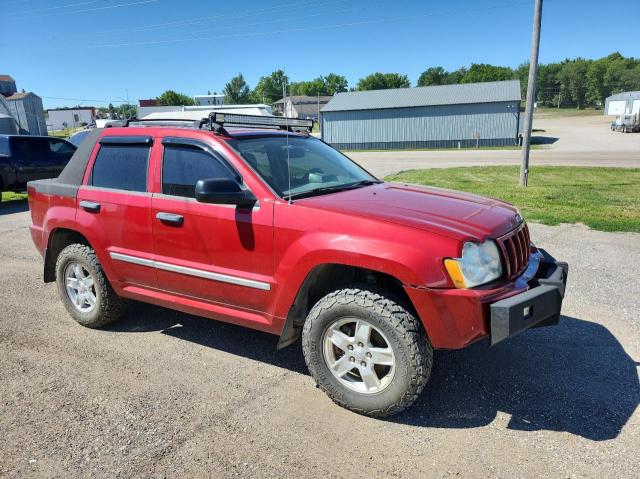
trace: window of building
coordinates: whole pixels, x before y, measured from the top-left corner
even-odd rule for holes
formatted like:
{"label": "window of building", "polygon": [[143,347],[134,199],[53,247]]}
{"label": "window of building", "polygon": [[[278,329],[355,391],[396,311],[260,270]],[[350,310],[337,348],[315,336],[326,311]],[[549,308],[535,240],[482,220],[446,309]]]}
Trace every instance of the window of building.
{"label": "window of building", "polygon": [[147,192],[147,175],[148,161],[150,148],[145,145],[102,144],[93,167],[91,182],[93,186],[131,191]]}
{"label": "window of building", "polygon": [[162,173],[162,194],[192,198],[195,198],[195,185],[200,180],[214,178],[223,178],[236,179],[236,175],[222,158],[217,157],[199,148],[190,146],[166,145],[164,149]]}

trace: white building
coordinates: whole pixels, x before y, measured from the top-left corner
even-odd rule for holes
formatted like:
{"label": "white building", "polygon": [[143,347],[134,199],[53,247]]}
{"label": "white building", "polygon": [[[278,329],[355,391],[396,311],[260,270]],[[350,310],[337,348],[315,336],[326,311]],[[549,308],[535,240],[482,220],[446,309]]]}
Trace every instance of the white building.
{"label": "white building", "polygon": [[67,128],[74,128],[95,123],[96,115],[96,111],[94,107],[80,107],[74,108],[51,109],[47,111],[48,115],[47,126],[50,130],[61,130]]}
{"label": "white building", "polygon": [[195,95],[193,98],[196,106],[209,106],[224,105],[224,94],[208,94],[206,95]]}

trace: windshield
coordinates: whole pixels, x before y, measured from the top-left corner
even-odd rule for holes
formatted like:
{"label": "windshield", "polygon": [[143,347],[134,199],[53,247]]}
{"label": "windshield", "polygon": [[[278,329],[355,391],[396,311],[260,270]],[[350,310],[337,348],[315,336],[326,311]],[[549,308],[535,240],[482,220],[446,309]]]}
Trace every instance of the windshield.
{"label": "windshield", "polygon": [[[379,181],[369,174],[341,153],[314,137],[282,136],[236,138],[228,141],[229,145],[237,151],[240,155],[271,187],[281,197],[290,198],[330,193]],[[287,155],[290,163],[287,168]]]}

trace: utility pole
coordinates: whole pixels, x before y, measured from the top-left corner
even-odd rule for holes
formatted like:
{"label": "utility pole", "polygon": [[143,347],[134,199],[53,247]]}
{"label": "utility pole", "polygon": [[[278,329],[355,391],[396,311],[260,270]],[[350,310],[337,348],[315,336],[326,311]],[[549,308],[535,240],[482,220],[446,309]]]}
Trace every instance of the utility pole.
{"label": "utility pole", "polygon": [[525,116],[522,149],[522,159],[520,171],[520,186],[526,187],[528,183],[528,174],[531,132],[535,97],[535,88],[539,51],[542,6],[543,0],[535,0],[534,10],[532,40],[531,55],[529,66],[529,75],[528,79],[527,92]]}

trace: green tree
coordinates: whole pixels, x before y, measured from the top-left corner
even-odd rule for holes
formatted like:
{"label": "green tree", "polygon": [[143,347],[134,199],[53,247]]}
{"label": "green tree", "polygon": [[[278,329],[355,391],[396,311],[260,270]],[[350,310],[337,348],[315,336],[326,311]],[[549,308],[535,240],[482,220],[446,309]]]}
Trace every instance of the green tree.
{"label": "green tree", "polygon": [[605,75],[607,71],[607,59],[600,59],[590,63],[587,70],[586,77],[586,101],[592,104],[604,104],[605,98],[610,95],[611,91],[610,90],[605,82]]}
{"label": "green tree", "polygon": [[376,72],[365,77],[359,80],[356,86],[356,90],[362,91],[367,90],[391,89],[398,88],[406,88],[410,87],[410,82],[407,75],[396,73],[384,73]]}
{"label": "green tree", "polygon": [[514,79],[515,77],[514,71],[508,67],[489,65],[491,64],[472,64],[470,68],[466,71],[460,83],[471,83],[508,80]]}
{"label": "green tree", "polygon": [[552,63],[548,64],[540,64],[537,71],[536,92],[536,97],[539,102],[548,106],[556,106],[562,99],[560,93],[560,85],[557,77],[558,73],[562,67],[562,64],[558,63]]}
{"label": "green tree", "polygon": [[288,77],[286,75],[283,70],[276,70],[269,75],[261,77],[258,81],[255,88],[252,93],[253,102],[271,104],[283,97],[283,86],[289,83]]}
{"label": "green tree", "polygon": [[421,73],[418,79],[417,86],[423,86],[440,85],[447,84],[449,73],[443,67],[439,66],[429,68]]}
{"label": "green tree", "polygon": [[167,106],[178,106],[193,105],[194,103],[193,99],[185,94],[179,93],[173,90],[167,90],[160,95],[156,99],[158,105]]}
{"label": "green tree", "polygon": [[585,105],[587,86],[587,81],[588,61],[578,57],[578,59],[565,63],[562,67],[558,74],[558,78],[562,94],[567,95],[577,107],[578,109],[582,109]]}
{"label": "green tree", "polygon": [[344,76],[333,73],[330,73],[323,78],[325,86],[324,94],[331,95],[341,92],[346,92],[348,89],[348,81]]}
{"label": "green tree", "polygon": [[245,104],[250,102],[250,90],[241,73],[231,79],[225,86],[223,92],[225,96],[225,103],[230,104]]}
{"label": "green tree", "polygon": [[343,92],[348,90],[348,84],[347,79],[343,76],[331,73],[326,76],[321,76],[309,81],[291,82],[289,92],[290,95],[306,95],[310,96],[323,95],[332,95],[338,92]]}

